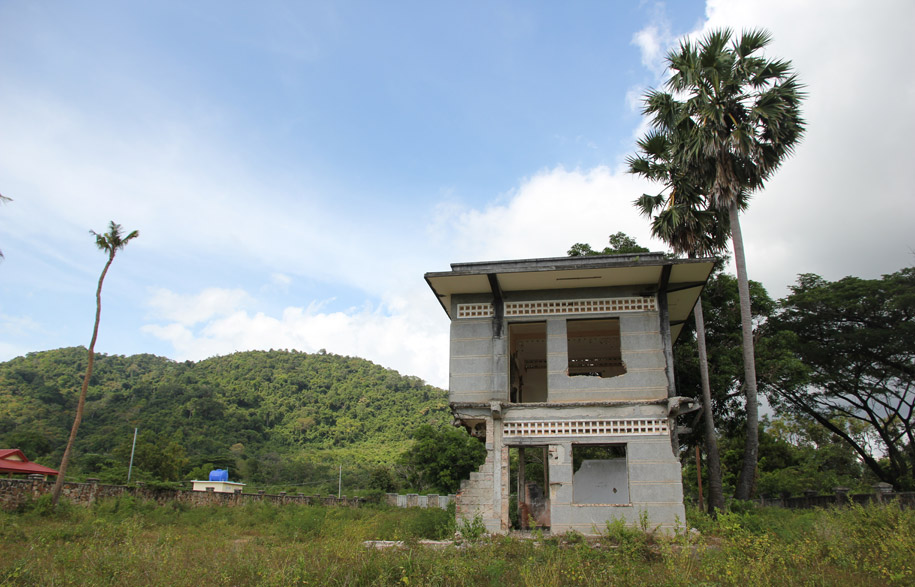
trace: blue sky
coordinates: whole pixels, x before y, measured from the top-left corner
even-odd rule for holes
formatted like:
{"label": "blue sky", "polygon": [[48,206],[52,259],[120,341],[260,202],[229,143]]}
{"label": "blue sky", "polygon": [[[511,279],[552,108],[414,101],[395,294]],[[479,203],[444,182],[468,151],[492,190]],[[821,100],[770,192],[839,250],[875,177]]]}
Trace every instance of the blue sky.
{"label": "blue sky", "polygon": [[663,53],[685,36],[719,26],[768,28],[776,37],[769,54],[791,59],[808,89],[808,138],[743,217],[750,275],[779,297],[802,271],[837,279],[849,274],[873,277],[913,264],[915,245],[911,170],[915,91],[911,73],[915,9],[909,1],[796,3],[781,0],[685,2],[246,3],[230,2],[53,2],[0,1],[0,193],[12,198],[0,211],[0,361],[32,351],[89,343],[94,309],[94,287],[105,260],[88,234],[114,220],[142,235],[118,256],[106,282],[98,351],[119,354],[150,352],[183,361],[256,348],[293,348],[361,356],[443,386],[447,384],[447,319],[422,279],[423,272],[446,270],[450,262],[561,255],[576,241],[602,246],[609,234],[622,230],[660,251],[630,202],[653,187],[625,174],[621,165],[644,128],[637,101],[646,88],[663,83]]}

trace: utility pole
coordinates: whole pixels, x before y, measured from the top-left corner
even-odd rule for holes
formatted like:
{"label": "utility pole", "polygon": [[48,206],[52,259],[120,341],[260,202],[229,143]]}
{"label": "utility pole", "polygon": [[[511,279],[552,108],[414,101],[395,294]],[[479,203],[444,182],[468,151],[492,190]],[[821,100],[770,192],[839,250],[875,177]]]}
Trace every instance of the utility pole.
{"label": "utility pole", "polygon": [[339,467],[338,489],[338,498],[339,500],[342,496],[342,464],[340,464]]}
{"label": "utility pole", "polygon": [[699,511],[704,511],[703,494],[702,480],[701,461],[701,454],[699,445],[697,444],[695,448],[697,472],[698,490],[699,507]]}
{"label": "utility pole", "polygon": [[135,448],[138,428],[135,428],[135,432],[133,440],[132,448],[131,453],[128,473],[127,482],[129,484],[131,476],[132,470],[132,465],[134,457]]}

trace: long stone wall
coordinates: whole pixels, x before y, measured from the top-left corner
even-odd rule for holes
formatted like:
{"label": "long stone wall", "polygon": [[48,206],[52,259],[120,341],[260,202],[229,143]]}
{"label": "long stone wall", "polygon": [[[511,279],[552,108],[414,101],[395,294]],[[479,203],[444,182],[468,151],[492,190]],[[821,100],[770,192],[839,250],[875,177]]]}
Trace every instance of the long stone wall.
{"label": "long stone wall", "polygon": [[450,504],[455,500],[455,494],[445,495],[431,494],[427,495],[386,493],[385,500],[387,504],[394,507],[407,508],[411,507],[428,508],[436,508],[447,509]]}
{"label": "long stone wall", "polygon": [[[367,501],[363,498],[341,496],[307,496],[303,494],[290,495],[285,493],[276,494],[254,493],[222,493],[185,490],[163,489],[142,486],[132,487],[117,485],[106,485],[92,481],[84,483],[63,483],[62,498],[77,505],[88,506],[98,500],[128,495],[162,504],[175,501],[193,506],[225,505],[229,506],[242,505],[252,502],[267,502],[277,504],[322,505],[358,507]],[[54,481],[28,479],[8,479],[0,479],[0,509],[13,510],[52,491]]]}

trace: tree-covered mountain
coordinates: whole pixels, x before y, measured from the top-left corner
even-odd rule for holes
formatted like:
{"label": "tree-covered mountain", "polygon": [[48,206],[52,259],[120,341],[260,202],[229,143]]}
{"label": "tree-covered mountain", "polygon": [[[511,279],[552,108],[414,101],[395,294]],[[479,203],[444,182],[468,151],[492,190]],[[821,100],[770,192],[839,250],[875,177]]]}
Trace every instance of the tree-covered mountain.
{"label": "tree-covered mountain", "polygon": [[[97,354],[88,393],[84,421],[76,442],[73,473],[77,476],[100,476],[114,481],[125,474],[135,427],[139,429],[134,473],[152,478],[187,478],[191,473],[204,474],[209,466],[230,466],[238,476],[257,482],[291,482],[336,462],[391,465],[409,444],[411,432],[422,424],[448,423],[447,392],[362,359],[325,353],[312,354],[274,350],[243,352],[196,362],[179,362],[148,354],[129,356]],[[82,375],[86,369],[87,351],[83,346],[33,353],[0,364],[0,446],[22,448],[29,458],[50,466],[58,465],[75,410]]]}

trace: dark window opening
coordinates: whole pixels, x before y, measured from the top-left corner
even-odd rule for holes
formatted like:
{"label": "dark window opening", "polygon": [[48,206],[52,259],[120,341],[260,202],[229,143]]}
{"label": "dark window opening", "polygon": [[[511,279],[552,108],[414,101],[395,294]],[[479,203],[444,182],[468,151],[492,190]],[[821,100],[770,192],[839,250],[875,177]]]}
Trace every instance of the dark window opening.
{"label": "dark window opening", "polygon": [[510,471],[511,493],[510,520],[512,528],[523,530],[534,528],[550,528],[550,511],[548,461],[548,446],[527,446],[525,447],[510,447]]}
{"label": "dark window opening", "polygon": [[625,444],[599,445],[577,444],[572,447],[573,471],[573,504],[600,504],[621,505],[630,503],[628,481],[628,469]]}
{"label": "dark window opening", "polygon": [[509,325],[510,365],[510,402],[517,403],[547,402],[547,363],[546,340],[546,322],[534,322],[532,323],[515,323]]}
{"label": "dark window opening", "polygon": [[625,374],[627,369],[622,361],[620,327],[619,318],[610,319],[572,320],[567,322],[568,360],[568,375],[573,376],[594,376],[607,378]]}

